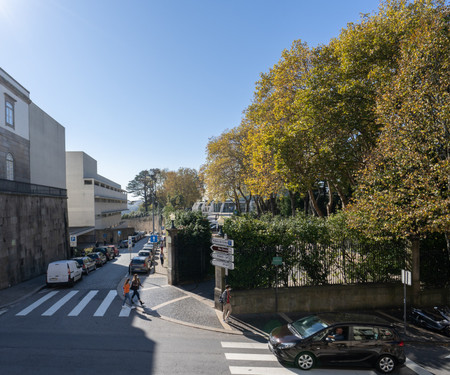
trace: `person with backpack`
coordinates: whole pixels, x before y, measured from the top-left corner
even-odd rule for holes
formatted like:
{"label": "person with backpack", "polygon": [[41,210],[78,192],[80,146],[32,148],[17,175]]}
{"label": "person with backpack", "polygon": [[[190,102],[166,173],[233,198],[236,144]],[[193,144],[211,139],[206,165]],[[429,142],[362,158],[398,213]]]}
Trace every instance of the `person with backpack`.
{"label": "person with backpack", "polygon": [[221,296],[221,301],[223,304],[223,321],[228,323],[229,317],[232,311],[231,302],[231,287],[230,285],[226,285],[225,289]]}
{"label": "person with backpack", "polygon": [[131,303],[136,295],[142,307],[145,304],[141,301],[139,293],[139,287],[142,286],[142,285],[139,278],[137,274],[134,274],[133,277],[131,284],[131,290],[133,290],[133,294],[131,297]]}

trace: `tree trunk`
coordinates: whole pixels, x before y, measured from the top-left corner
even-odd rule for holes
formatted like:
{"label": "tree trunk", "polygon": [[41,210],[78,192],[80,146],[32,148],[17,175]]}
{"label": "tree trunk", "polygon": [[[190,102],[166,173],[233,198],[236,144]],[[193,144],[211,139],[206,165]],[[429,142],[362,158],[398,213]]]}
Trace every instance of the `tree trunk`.
{"label": "tree trunk", "polygon": [[334,183],[333,185],[339,196],[342,203],[342,209],[344,210],[348,204],[348,199],[338,184]]}
{"label": "tree trunk", "polygon": [[415,238],[411,239],[412,245],[412,281],[413,303],[419,306],[420,302],[419,296],[420,298],[420,242],[419,238]]}
{"label": "tree trunk", "polygon": [[329,180],[327,180],[328,192],[328,197],[327,210],[327,214],[328,218],[330,216],[332,212],[333,202],[333,192],[331,188],[331,185]]}
{"label": "tree trunk", "polygon": [[291,213],[292,217],[295,217],[295,192],[293,192],[290,190],[288,190],[289,196],[290,197]]}
{"label": "tree trunk", "polygon": [[325,217],[324,216],[318,205],[316,200],[314,196],[314,191],[313,193],[312,189],[309,189],[308,192],[310,201],[311,201],[313,207],[316,214],[321,218]]}

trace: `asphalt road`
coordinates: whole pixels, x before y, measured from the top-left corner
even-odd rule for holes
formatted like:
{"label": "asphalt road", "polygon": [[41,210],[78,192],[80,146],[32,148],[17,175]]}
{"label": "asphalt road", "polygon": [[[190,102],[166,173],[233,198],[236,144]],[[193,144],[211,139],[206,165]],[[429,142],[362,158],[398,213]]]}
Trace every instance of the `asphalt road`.
{"label": "asphalt road", "polygon": [[[250,333],[240,335],[225,333],[219,330],[200,329],[165,320],[158,314],[177,304],[165,305],[164,301],[189,300],[182,293],[164,287],[163,276],[154,275],[144,281],[158,292],[152,294],[154,301],[146,300],[147,293],[143,292],[142,297],[147,306],[163,306],[159,309],[144,308],[122,309],[122,297],[117,287],[126,275],[130,256],[123,249],[120,257],[87,276],[73,288],[44,289],[38,293],[13,305],[0,315],[0,374],[4,375],[117,374],[137,373],[142,374],[181,374],[186,375],[209,374],[213,375],[246,374],[276,375],[305,374],[301,370],[280,365],[268,350],[266,339],[261,335]],[[434,345],[430,346],[411,346],[406,348],[408,363],[396,373],[402,375],[421,374],[449,375],[450,371],[450,349],[444,346]],[[376,370],[352,367],[348,368],[318,368],[311,370],[308,374],[376,375]],[[177,314],[196,315],[195,304],[189,312],[186,303]],[[143,245],[143,240],[132,249],[135,254]]]}

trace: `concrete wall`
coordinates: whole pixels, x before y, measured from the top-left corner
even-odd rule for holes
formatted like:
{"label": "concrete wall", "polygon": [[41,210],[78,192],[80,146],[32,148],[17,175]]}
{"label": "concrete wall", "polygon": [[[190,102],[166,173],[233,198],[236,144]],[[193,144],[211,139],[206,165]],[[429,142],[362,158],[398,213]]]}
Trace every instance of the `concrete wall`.
{"label": "concrete wall", "polygon": [[69,219],[69,227],[94,227],[98,230],[111,227],[115,227],[119,225],[121,220],[120,212],[126,210],[127,206],[127,196],[118,184],[97,174],[97,161],[83,152],[72,152],[66,152],[66,168],[68,199]]}
{"label": "concrete wall", "polygon": [[2,289],[45,273],[48,263],[60,259],[67,259],[69,255],[69,249],[67,225],[67,200],[63,198],[14,194],[0,193],[0,289]]}
{"label": "concrete wall", "polygon": [[32,102],[29,107],[30,113],[30,161],[31,183],[41,185],[56,187],[66,189],[65,132],[65,128],[47,114]]}
{"label": "concrete wall", "polygon": [[[237,314],[254,313],[293,312],[311,312],[365,310],[403,306],[403,284],[370,284],[368,285],[344,285],[286,288],[273,289],[237,290],[232,291],[232,302],[233,312]],[[435,291],[426,291],[421,293],[421,300],[418,306],[446,305],[450,300],[449,288]],[[411,301],[412,291],[408,286],[407,300]],[[218,295],[216,295],[216,308],[218,308]]]}

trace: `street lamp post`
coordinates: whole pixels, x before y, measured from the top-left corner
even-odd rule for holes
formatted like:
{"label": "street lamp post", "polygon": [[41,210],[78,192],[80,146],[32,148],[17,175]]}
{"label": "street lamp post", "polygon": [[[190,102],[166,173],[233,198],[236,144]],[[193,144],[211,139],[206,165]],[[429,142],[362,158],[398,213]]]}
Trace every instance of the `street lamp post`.
{"label": "street lamp post", "polygon": [[223,238],[224,234],[222,230],[222,228],[224,224],[224,220],[223,216],[220,216],[218,220],[217,221],[219,228],[219,229],[218,235]]}
{"label": "street lamp post", "polygon": [[174,221],[175,219],[175,214],[173,213],[171,213],[169,217],[170,217],[171,223],[171,229],[175,229]]}

